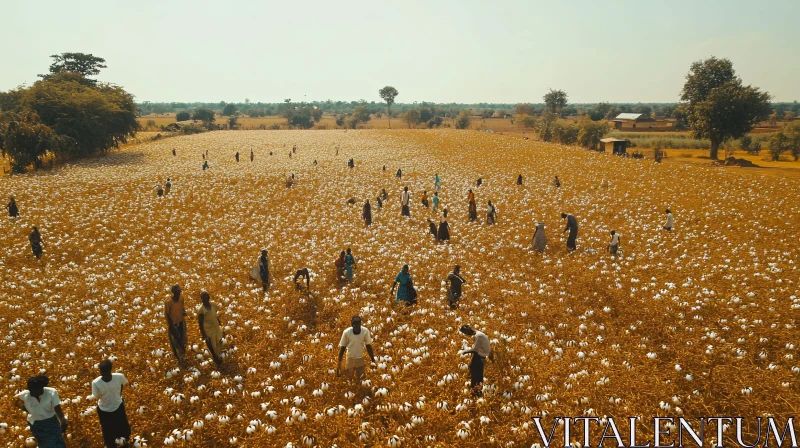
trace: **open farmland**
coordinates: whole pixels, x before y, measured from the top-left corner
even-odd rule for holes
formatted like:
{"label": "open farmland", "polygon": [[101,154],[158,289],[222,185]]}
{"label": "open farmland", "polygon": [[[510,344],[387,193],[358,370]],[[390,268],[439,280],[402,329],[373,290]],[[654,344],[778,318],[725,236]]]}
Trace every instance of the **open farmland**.
{"label": "open farmland", "polygon": [[[47,372],[70,421],[68,446],[100,446],[101,438],[90,387],[97,362],[109,356],[133,384],[123,392],[133,432],[153,446],[216,446],[232,443],[251,447],[310,443],[318,446],[386,445],[394,435],[403,445],[478,445],[539,440],[530,416],[559,416],[686,416],[797,416],[799,398],[796,318],[800,304],[797,239],[800,180],[725,169],[617,158],[576,148],[472,131],[429,131],[258,131],[216,132],[152,141],[46,172],[2,178],[0,196],[16,195],[22,218],[1,220],[0,359],[0,422],[9,425],[0,440],[4,446],[20,446],[30,435],[23,412],[12,408],[12,398],[32,375]],[[368,384],[353,386],[334,376],[339,338],[355,313],[373,333],[378,366],[367,369]],[[219,373],[203,348],[193,311],[204,288],[219,306],[226,332],[228,358]],[[456,331],[463,322],[488,333],[497,359],[487,363],[485,398],[470,398],[466,358],[456,352],[471,341]],[[174,282],[185,290],[190,359],[182,369],[172,357],[161,310]],[[437,171],[442,179],[441,203],[449,209],[452,239],[448,244],[436,244],[424,219],[437,217],[419,204],[423,188],[431,192]],[[409,311],[395,306],[388,289],[403,263],[408,263],[419,292],[419,305]],[[444,278],[457,262],[468,281],[459,310],[446,307]],[[333,269],[334,256],[351,246],[359,262],[353,285],[336,285]],[[247,275],[262,248],[268,248],[274,285],[267,295]],[[466,196],[470,187],[476,192],[480,218],[491,199],[498,207],[498,225],[468,224]],[[565,250],[560,212],[574,213],[581,225],[576,253]],[[544,255],[528,249],[536,221],[545,221],[549,243]],[[46,245],[41,262],[31,255],[26,234],[38,224]],[[295,290],[290,276],[304,265],[312,271],[310,296]],[[621,233],[623,256],[617,260],[604,252],[611,228]],[[412,191],[411,219],[400,217],[399,195],[405,185]],[[360,218],[363,199],[373,199],[373,226],[365,227]],[[157,199],[154,184],[170,176],[173,191]],[[664,208],[675,214],[676,231],[663,232]],[[382,210],[374,206],[381,187],[390,194]],[[211,169],[201,171],[201,152],[207,150]],[[283,182],[289,173],[297,175],[293,189]],[[551,187],[555,174],[563,187]],[[514,184],[520,172],[526,183]]]}

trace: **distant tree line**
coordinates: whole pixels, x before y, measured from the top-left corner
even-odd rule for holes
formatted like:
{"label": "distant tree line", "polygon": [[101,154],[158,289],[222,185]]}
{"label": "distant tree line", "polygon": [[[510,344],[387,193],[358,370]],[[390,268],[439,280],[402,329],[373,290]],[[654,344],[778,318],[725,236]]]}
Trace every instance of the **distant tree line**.
{"label": "distant tree line", "polygon": [[21,87],[0,93],[0,149],[3,155],[9,158],[13,172],[23,172],[32,167],[40,167],[47,158],[67,159],[102,153],[134,136],[139,127],[136,119],[138,112],[132,95],[119,86],[99,82],[89,77],[98,74],[104,66],[105,60],[90,54],[74,53],[63,53],[51,56],[54,60],[48,74],[40,75],[41,79],[29,87]]}

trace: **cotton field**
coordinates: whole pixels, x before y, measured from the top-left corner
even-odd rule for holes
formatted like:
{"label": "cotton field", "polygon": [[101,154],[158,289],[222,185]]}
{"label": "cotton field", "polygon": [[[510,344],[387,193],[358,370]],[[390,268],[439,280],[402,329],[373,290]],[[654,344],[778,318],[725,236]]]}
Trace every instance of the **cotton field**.
{"label": "cotton field", "polygon": [[[68,446],[102,446],[91,386],[98,362],[109,357],[132,384],[123,392],[136,446],[529,446],[538,439],[532,416],[612,416],[621,421],[630,416],[796,416],[800,387],[796,319],[800,311],[798,219],[800,180],[754,175],[745,171],[625,159],[577,149],[475,131],[223,131],[147,142],[50,171],[0,179],[0,198],[16,197],[22,217],[0,219],[0,330],[0,445],[23,446],[31,435],[24,413],[12,407],[14,395],[25,388],[27,378],[44,372],[58,391],[70,424]],[[367,368],[367,380],[358,386],[335,376],[339,338],[355,314],[372,333],[377,365]],[[484,398],[470,395],[467,362],[457,351],[473,341],[457,331],[466,322],[490,337],[496,362],[486,362]],[[200,337],[195,314],[201,289],[209,291],[221,314],[227,357],[218,371]],[[183,288],[188,312],[187,364],[180,366],[171,354],[162,308],[175,282]],[[452,239],[440,244],[429,234],[426,219],[440,216],[420,204],[423,189],[432,197],[436,172],[441,177],[440,207],[447,207]],[[405,262],[419,292],[419,305],[409,309],[396,305],[388,290]],[[447,307],[445,278],[457,262],[467,282],[459,309]],[[348,246],[358,261],[353,284],[336,283],[333,261]],[[262,248],[268,248],[273,286],[267,293],[248,276]],[[574,214],[580,227],[575,253],[566,251],[562,212]],[[32,256],[27,237],[33,225],[39,226],[45,245],[41,261]],[[544,222],[549,242],[543,254],[529,248],[538,221]],[[304,266],[311,271],[311,294],[294,289],[293,273]],[[471,187],[477,198],[479,221],[468,223],[466,197]],[[613,228],[621,235],[621,257],[614,258],[605,251]],[[407,185],[411,193],[411,218],[400,216],[400,193]],[[483,220],[488,199],[497,205],[499,223],[488,227]],[[360,216],[364,199],[372,202],[373,224],[366,228]],[[675,215],[675,231],[663,231],[666,207]],[[159,199],[154,186],[170,177],[170,193]],[[374,201],[383,188],[390,195],[380,210]],[[210,168],[201,170],[205,150]],[[292,189],[284,181],[294,173]]]}

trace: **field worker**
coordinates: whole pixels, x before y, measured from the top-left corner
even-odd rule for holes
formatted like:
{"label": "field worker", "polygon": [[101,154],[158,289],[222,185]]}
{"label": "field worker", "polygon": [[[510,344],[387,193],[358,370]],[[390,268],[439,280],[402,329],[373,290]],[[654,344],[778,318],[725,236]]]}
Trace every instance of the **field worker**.
{"label": "field worker", "polygon": [[169,194],[172,184],[170,179],[169,176],[166,180],[165,186],[165,190],[164,195]]}
{"label": "field worker", "polygon": [[482,178],[479,177],[476,182],[476,187],[480,187],[481,186],[483,182]]}
{"label": "field worker", "polygon": [[9,216],[10,217],[14,218],[19,217],[19,210],[15,200],[14,196],[11,196],[7,208]]}
{"label": "field worker", "polygon": [[269,274],[269,263],[267,250],[263,249],[259,258],[258,265],[259,275],[264,291],[268,290],[270,285]]}
{"label": "field worker", "polygon": [[437,192],[440,191],[441,185],[440,179],[437,173],[436,172],[434,182],[435,180],[435,188]]}
{"label": "field worker", "polygon": [[522,184],[523,186],[523,177],[520,173],[517,179],[517,185],[521,186]]}
{"label": "field worker", "polygon": [[15,403],[16,407],[29,413],[27,419],[31,432],[39,447],[44,448],[67,448],[62,434],[68,429],[68,422],[60,406],[60,397],[54,388],[46,387],[49,383],[48,376],[33,376],[28,381],[26,390],[16,396]]}
{"label": "field worker", "polygon": [[376,202],[378,209],[381,209],[383,204],[382,200],[380,196],[379,195],[376,199]]}
{"label": "field worker", "polygon": [[386,188],[382,188],[381,191],[381,198],[384,200],[388,199],[388,194],[385,189]]}
{"label": "field worker", "polygon": [[448,275],[447,279],[450,283],[447,294],[448,304],[451,309],[455,309],[462,295],[462,285],[467,281],[462,277],[460,275],[460,266],[456,264],[452,272]]}
{"label": "field worker", "polygon": [[440,222],[437,233],[438,239],[440,241],[449,241],[450,237],[450,233],[449,224],[446,218],[446,208],[445,210],[444,217]]}
{"label": "field worker", "polygon": [[435,194],[434,195],[432,199],[433,206],[433,210],[434,212],[438,211],[439,200],[438,191],[433,193]]}
{"label": "field worker", "polygon": [[488,337],[484,333],[472,329],[469,325],[465,324],[460,328],[460,332],[468,336],[475,336],[473,347],[469,350],[460,352],[461,355],[472,354],[472,359],[469,365],[472,392],[473,396],[482,396],[482,389],[484,378],[485,357],[489,357],[490,360],[494,361],[493,355]]}
{"label": "field worker", "polygon": [[[98,364],[100,375],[91,383],[92,395],[98,399],[97,413],[99,418],[105,448],[128,447],[131,434],[131,429],[126,414],[124,402],[121,396],[123,386],[129,383],[127,379],[122,373],[112,373],[112,361],[105,359]],[[117,439],[124,443],[118,444]]]}
{"label": "field worker", "polygon": [[169,339],[173,353],[178,361],[182,362],[184,358],[187,339],[185,319],[186,313],[184,305],[184,301],[181,295],[182,289],[176,284],[171,288],[172,296],[165,301],[164,315],[167,322]]}
{"label": "field worker", "polygon": [[209,168],[209,165],[207,160],[205,161],[204,162],[202,166],[202,170],[205,170]]}
{"label": "field worker", "polygon": [[398,178],[402,178],[402,171],[399,167],[396,174],[397,179]]}
{"label": "field worker", "polygon": [[334,262],[336,268],[336,272],[337,280],[344,280],[345,276],[344,272],[345,270],[345,266],[346,252],[342,250],[337,258]]}
{"label": "field worker", "polygon": [[408,187],[404,187],[404,191],[401,195],[401,204],[402,206],[401,211],[401,215],[409,217],[410,215],[410,210],[409,206],[410,202],[410,194],[408,190]]}
{"label": "field worker", "polygon": [[567,220],[566,226],[562,234],[569,231],[568,239],[566,244],[568,249],[571,251],[576,249],[576,240],[578,232],[578,226],[576,218],[572,214],[561,213],[562,218]]}
{"label": "field worker", "polygon": [[202,302],[197,309],[197,317],[200,333],[208,348],[216,365],[219,367],[222,362],[221,358],[223,333],[218,315],[218,307],[210,302],[210,296],[208,292],[202,290],[200,297]]}
{"label": "field worker", "polygon": [[238,164],[239,161],[239,153],[237,150],[235,154],[235,159]]}
{"label": "field worker", "polygon": [[554,186],[557,188],[559,188],[561,185],[560,181],[558,177],[559,176],[555,176],[554,182]]}
{"label": "field worker", "polygon": [[667,220],[663,228],[668,231],[672,231],[674,223],[674,219],[670,209],[666,209],[667,219]]}
{"label": "field worker", "polygon": [[471,188],[468,192],[469,219],[470,222],[474,222],[477,218],[477,211],[475,199],[475,196]]}
{"label": "field worker", "polygon": [[487,206],[487,210],[486,221],[487,225],[494,225],[496,221],[496,207],[492,204],[491,200],[489,200]]}
{"label": "field worker", "polygon": [[433,235],[434,239],[438,241],[438,234],[437,227],[433,220],[429,218],[428,217],[427,221],[429,224],[429,232]]}
{"label": "field worker", "polygon": [[29,236],[29,241],[31,245],[32,252],[37,259],[41,258],[43,251],[43,243],[41,235],[37,227],[34,226]]}
{"label": "field worker", "polygon": [[424,207],[427,208],[429,207],[429,204],[427,192],[426,190],[423,190],[423,193],[421,202]]}
{"label": "field worker", "polygon": [[303,268],[296,271],[295,275],[293,280],[295,284],[297,290],[301,290],[301,284],[297,282],[299,278],[303,277],[305,278],[307,290],[311,291],[310,290],[310,274],[308,268]]}
{"label": "field worker", "polygon": [[407,305],[412,305],[416,298],[411,296],[415,295],[411,291],[413,287],[412,278],[410,274],[408,265],[404,264],[400,272],[396,277],[391,288],[390,295],[394,295],[395,288],[399,285],[396,295],[396,301],[398,304],[403,303]]}
{"label": "field worker", "polygon": [[287,188],[291,188],[293,186],[294,180],[294,175],[293,173],[288,176],[287,177],[286,182],[286,186]]}
{"label": "field worker", "polygon": [[[252,149],[251,149],[250,153],[250,157],[251,163],[254,161],[254,153]],[[270,155],[272,155],[272,152],[270,152]]]}
{"label": "field worker", "polygon": [[164,190],[161,184],[159,182],[156,187],[157,197],[163,197],[164,193]]}
{"label": "field worker", "polygon": [[547,243],[547,238],[545,232],[545,226],[543,222],[538,222],[531,243],[531,247],[535,250],[542,252],[545,250]]}
{"label": "field worker", "polygon": [[351,248],[346,248],[345,265],[345,270],[346,274],[347,282],[353,282],[353,273],[355,265],[355,260],[351,252]]}
{"label": "field worker", "polygon": [[172,151],[172,155],[175,156],[176,156],[176,149],[173,148]]}
{"label": "field worker", "polygon": [[371,205],[370,204],[369,200],[367,199],[364,204],[362,213],[362,217],[364,221],[367,226],[371,225],[372,221]]}
{"label": "field worker", "polygon": [[358,316],[353,316],[351,320],[351,328],[346,329],[343,333],[339,343],[340,348],[336,373],[339,377],[341,369],[341,363],[346,350],[347,358],[345,369],[345,378],[352,378],[356,381],[362,380],[365,375],[365,364],[363,358],[363,347],[365,347],[372,363],[376,362],[371,344],[372,340],[371,335],[369,330],[361,325],[361,318]]}
{"label": "field worker", "polygon": [[618,251],[620,242],[620,235],[615,232],[615,229],[610,231],[611,238],[610,242],[607,248],[611,255],[616,255]]}

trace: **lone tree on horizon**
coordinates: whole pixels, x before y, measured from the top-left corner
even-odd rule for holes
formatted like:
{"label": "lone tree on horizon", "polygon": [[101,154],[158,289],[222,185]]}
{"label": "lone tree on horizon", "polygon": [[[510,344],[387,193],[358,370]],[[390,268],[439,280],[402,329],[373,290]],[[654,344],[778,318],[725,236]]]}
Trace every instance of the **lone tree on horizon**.
{"label": "lone tree on horizon", "polygon": [[767,119],[773,111],[770,103],[771,97],[769,93],[760,91],[757,87],[743,85],[741,79],[736,75],[730,60],[713,57],[692,63],[680,98],[690,129],[690,136],[695,139],[707,139],[711,140],[710,159],[717,160],[720,145],[731,139],[737,139],[743,137],[759,122]]}
{"label": "lone tree on horizon", "polygon": [[37,75],[43,79],[50,79],[53,75],[64,72],[71,72],[81,74],[89,83],[93,84],[98,81],[88,78],[91,76],[97,76],[101,69],[107,68],[105,59],[94,55],[75,52],[67,52],[49,56],[54,60],[49,68],[49,74]]}
{"label": "lone tree on horizon", "polygon": [[391,128],[391,107],[395,101],[395,97],[400,93],[394,87],[390,86],[386,86],[379,90],[379,94],[382,99],[387,102],[387,107],[389,123],[389,128]]}
{"label": "lone tree on horizon", "polygon": [[543,100],[546,105],[548,110],[553,113],[558,113],[567,104],[568,96],[566,92],[562,90],[549,89],[548,93],[543,96]]}

